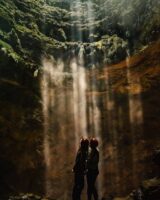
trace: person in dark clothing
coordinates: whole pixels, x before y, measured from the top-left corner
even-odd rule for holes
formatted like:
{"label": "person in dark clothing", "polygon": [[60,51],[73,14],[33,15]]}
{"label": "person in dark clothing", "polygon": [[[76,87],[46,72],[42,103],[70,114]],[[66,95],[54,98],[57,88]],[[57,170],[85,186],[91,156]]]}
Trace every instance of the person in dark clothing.
{"label": "person in dark clothing", "polygon": [[75,175],[74,180],[74,185],[72,195],[72,200],[80,200],[81,198],[81,194],[84,187],[84,176],[86,172],[86,166],[88,155],[88,151],[89,143],[88,139],[81,139],[80,146],[79,150],[78,150],[76,158],[74,168],[73,166],[73,171]]}
{"label": "person in dark clothing", "polygon": [[87,190],[88,200],[91,200],[92,198],[92,194],[94,198],[94,200],[98,200],[98,195],[97,190],[95,186],[95,184],[97,177],[99,173],[98,167],[99,159],[99,151],[97,149],[98,143],[97,139],[93,138],[90,141],[90,146],[91,150],[88,157],[87,168],[87,183],[88,187]]}

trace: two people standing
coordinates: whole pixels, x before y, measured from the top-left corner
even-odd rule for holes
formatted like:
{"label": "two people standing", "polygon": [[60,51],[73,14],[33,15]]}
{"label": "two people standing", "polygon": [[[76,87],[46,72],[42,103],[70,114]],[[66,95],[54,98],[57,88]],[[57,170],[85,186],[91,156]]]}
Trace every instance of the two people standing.
{"label": "two people standing", "polygon": [[[96,179],[99,173],[98,167],[99,159],[99,153],[97,149],[98,145],[98,142],[96,138],[89,139],[91,140],[85,139],[82,138],[80,142],[80,147],[77,153],[77,154],[74,167],[73,168],[74,176],[75,174],[74,180],[74,184],[72,196],[72,200],[80,200],[81,198],[81,194],[84,187],[84,179],[86,174],[87,182],[87,192],[88,200],[91,200],[92,196],[94,197],[94,200],[98,200],[98,194],[95,185]],[[90,150],[89,148],[90,146]]]}

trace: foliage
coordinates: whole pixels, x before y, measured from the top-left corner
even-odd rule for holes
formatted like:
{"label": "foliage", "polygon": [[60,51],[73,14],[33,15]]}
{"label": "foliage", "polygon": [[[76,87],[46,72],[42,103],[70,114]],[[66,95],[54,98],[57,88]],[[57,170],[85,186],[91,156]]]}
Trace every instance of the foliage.
{"label": "foliage", "polygon": [[[77,47],[79,39],[78,36],[80,31],[83,36],[83,42],[97,42],[97,46],[108,46],[108,41],[112,39],[113,35],[116,35],[124,41],[123,44],[128,40],[133,49],[141,47],[159,36],[160,18],[159,19],[160,6],[157,1],[152,2],[148,0],[146,1],[132,0],[128,3],[124,0],[120,1],[114,0],[101,1],[100,3],[96,0],[88,2],[89,1],[80,1],[77,9],[81,11],[78,15],[75,1],[57,1],[49,0],[45,2],[44,0],[26,0],[22,1],[18,0],[1,0],[0,9],[0,39],[4,42],[1,46],[3,48],[4,43],[7,44],[11,47],[7,50],[3,49],[7,55],[17,62],[22,62],[28,66],[39,66],[40,62],[39,58],[41,54],[46,53],[54,54],[58,51],[61,52],[71,46],[73,41],[77,42]],[[114,40],[114,47],[112,52],[109,52],[110,57],[114,57],[112,55],[118,45],[120,45],[118,40]],[[100,42],[101,37],[107,35],[111,37],[111,39],[104,40]],[[88,18],[88,8],[92,14]],[[74,29],[74,38],[71,34]]]}

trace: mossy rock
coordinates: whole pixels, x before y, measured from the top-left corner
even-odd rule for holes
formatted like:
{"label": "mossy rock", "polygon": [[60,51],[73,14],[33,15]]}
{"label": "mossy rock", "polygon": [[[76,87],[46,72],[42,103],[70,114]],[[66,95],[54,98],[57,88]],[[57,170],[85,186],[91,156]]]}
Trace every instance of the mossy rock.
{"label": "mossy rock", "polygon": [[23,193],[15,196],[10,196],[8,200],[50,200],[48,198],[42,197],[41,196],[30,193],[24,194]]}

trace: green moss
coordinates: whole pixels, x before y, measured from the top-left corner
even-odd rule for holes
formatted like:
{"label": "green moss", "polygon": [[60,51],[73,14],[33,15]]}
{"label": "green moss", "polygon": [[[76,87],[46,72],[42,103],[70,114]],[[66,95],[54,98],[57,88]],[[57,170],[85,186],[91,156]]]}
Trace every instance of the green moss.
{"label": "green moss", "polygon": [[11,57],[15,62],[19,62],[23,60],[22,59],[13,49],[9,44],[1,40],[0,41],[0,47],[1,51],[9,57]]}
{"label": "green moss", "polygon": [[[64,50],[72,47],[72,41],[77,41],[79,40],[78,36],[79,30],[83,36],[84,42],[93,42],[93,46],[99,51],[102,51],[106,53],[110,59],[118,60],[114,57],[117,55],[121,58],[124,58],[124,50],[126,47],[126,38],[134,42],[136,34],[136,45],[144,40],[145,37],[148,42],[153,39],[160,25],[159,14],[159,10],[158,6],[150,4],[148,0],[144,4],[144,0],[141,1],[137,0],[126,4],[125,0],[121,1],[113,0],[101,1],[102,5],[93,0],[91,8],[93,14],[92,19],[88,19],[87,9],[82,12],[81,16],[77,16],[77,9],[70,10],[69,6],[63,6],[63,2],[58,4],[50,1],[45,2],[44,0],[1,0],[0,9],[0,39],[11,46],[14,52],[29,63],[38,63],[38,59],[42,53],[49,53],[53,54],[58,49]],[[86,0],[79,5],[81,8],[87,8]],[[74,30],[75,34],[75,38],[72,38],[71,30]],[[144,8],[147,12],[142,15],[139,15]],[[110,48],[110,50],[106,49]]]}
{"label": "green moss", "polygon": [[67,37],[65,32],[62,26],[66,26],[63,23],[63,16],[65,22],[68,18],[66,17],[68,12],[63,9],[51,6],[45,5],[43,0],[26,0],[22,1],[18,0],[7,0],[9,1],[2,0],[2,2],[0,5],[0,35],[1,43],[4,42],[3,46],[5,46],[4,44],[8,44],[8,48],[2,47],[3,51],[7,55],[13,58],[17,63],[20,59],[25,61],[26,65],[35,66],[39,63],[38,59],[39,59],[42,52],[49,52],[53,53],[55,49],[60,49],[60,48],[64,49],[65,43],[64,44],[60,41],[66,41]]}

